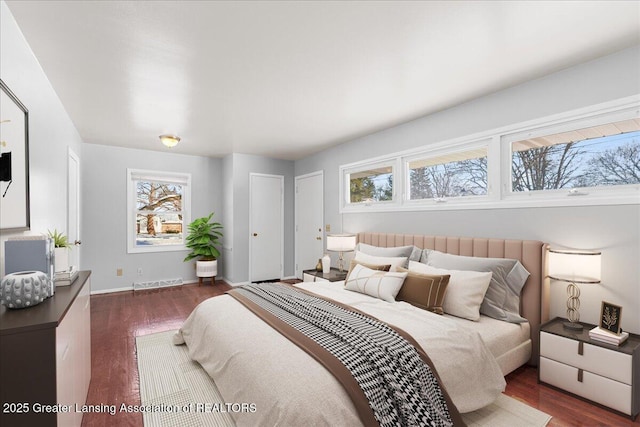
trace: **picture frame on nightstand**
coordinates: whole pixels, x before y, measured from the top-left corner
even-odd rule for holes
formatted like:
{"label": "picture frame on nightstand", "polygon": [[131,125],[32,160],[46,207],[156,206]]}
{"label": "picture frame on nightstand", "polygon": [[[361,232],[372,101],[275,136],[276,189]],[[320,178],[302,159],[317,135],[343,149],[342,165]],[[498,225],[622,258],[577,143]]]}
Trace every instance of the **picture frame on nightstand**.
{"label": "picture frame on nightstand", "polygon": [[622,330],[620,326],[621,324],[621,315],[622,307],[605,301],[602,301],[599,325],[601,328],[606,330],[617,335],[621,334]]}

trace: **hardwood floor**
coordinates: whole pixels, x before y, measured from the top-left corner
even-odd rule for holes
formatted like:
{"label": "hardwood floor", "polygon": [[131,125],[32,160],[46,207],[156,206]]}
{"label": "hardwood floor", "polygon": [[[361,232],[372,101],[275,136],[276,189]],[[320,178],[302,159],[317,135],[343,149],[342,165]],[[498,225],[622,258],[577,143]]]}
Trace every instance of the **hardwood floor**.
{"label": "hardwood floor", "polygon": [[[104,411],[100,413],[85,412],[82,426],[142,426],[142,415],[138,413],[129,413],[117,411],[121,404],[140,405],[138,373],[134,337],[179,328],[196,305],[207,298],[221,294],[231,287],[222,281],[217,281],[215,287],[208,284],[203,286],[189,285],[158,290],[95,295],[91,297],[92,353],[92,377],[86,405],[116,405],[115,415]],[[640,426],[640,416],[635,422],[604,409],[572,397],[562,392],[537,383],[537,369],[530,367],[523,367],[508,375],[506,394],[520,400],[553,416],[549,427],[612,426]]]}

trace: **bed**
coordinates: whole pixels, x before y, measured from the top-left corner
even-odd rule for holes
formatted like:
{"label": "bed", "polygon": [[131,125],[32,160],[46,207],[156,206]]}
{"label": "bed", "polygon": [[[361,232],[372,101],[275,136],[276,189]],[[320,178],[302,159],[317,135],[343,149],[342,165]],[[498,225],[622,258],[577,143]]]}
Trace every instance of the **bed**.
{"label": "bed", "polygon": [[[421,310],[404,303],[387,303],[363,294],[347,291],[335,283],[300,283],[297,287],[348,305],[405,330],[426,350],[436,366],[442,382],[460,412],[469,412],[491,403],[504,389],[504,375],[527,362],[534,363],[537,359],[537,337],[545,295],[544,271],[545,267],[544,243],[535,241],[440,237],[375,233],[359,233],[359,242],[379,247],[413,246],[423,249],[433,249],[445,253],[478,257],[507,258],[519,260],[530,273],[522,293],[520,313],[528,321],[517,325],[483,317],[476,323],[446,315],[442,316]],[[198,306],[176,335],[175,344],[187,343],[190,357],[201,364],[213,379],[227,402],[255,404],[257,411],[232,413],[237,425],[362,425],[362,419],[343,386],[316,360],[258,317],[251,315],[247,308],[229,295],[209,299]]]}

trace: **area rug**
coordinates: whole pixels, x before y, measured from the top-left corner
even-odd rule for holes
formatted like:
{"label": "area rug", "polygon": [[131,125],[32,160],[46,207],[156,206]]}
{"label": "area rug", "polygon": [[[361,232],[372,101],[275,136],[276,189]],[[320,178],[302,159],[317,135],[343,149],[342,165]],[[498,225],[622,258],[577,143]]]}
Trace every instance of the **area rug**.
{"label": "area rug", "polygon": [[[235,425],[214,382],[197,362],[190,360],[186,346],[173,346],[172,340],[175,330],[136,337],[136,345],[140,383],[141,405],[145,427],[191,427],[200,426],[231,427]],[[462,416],[469,427],[543,427],[549,422],[551,416],[503,394],[493,404]]]}

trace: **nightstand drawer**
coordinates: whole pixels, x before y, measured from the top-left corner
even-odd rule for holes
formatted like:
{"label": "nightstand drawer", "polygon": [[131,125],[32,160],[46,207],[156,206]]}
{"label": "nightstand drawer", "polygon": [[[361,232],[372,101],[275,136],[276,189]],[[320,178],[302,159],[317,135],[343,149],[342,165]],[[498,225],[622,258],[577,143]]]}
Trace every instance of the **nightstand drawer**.
{"label": "nightstand drawer", "polygon": [[582,371],[582,381],[579,381],[579,369],[571,366],[548,359],[541,356],[539,369],[540,381],[544,382],[588,399],[627,414],[631,414],[632,392],[632,386],[617,381],[594,374],[585,370]]}
{"label": "nightstand drawer", "polygon": [[582,356],[579,352],[580,341],[566,338],[553,334],[542,332],[540,335],[540,355],[547,358],[605,377],[630,385],[632,380],[632,356],[612,350],[585,343],[583,343],[583,347]]}
{"label": "nightstand drawer", "polygon": [[306,282],[327,282],[330,280],[324,279],[325,278],[315,276],[310,274],[304,273],[303,276],[303,281]]}

